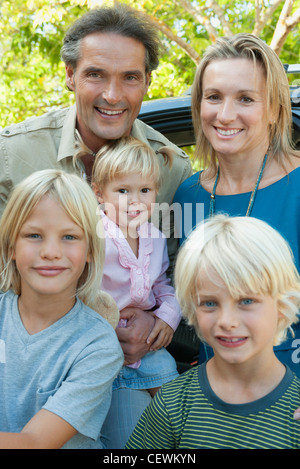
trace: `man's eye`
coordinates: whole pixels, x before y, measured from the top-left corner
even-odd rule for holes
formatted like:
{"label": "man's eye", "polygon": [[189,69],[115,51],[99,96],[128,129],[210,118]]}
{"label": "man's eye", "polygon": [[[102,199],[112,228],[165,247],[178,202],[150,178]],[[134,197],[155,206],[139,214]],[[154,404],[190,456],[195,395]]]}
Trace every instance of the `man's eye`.
{"label": "man's eye", "polygon": [[99,78],[101,76],[100,73],[95,71],[96,72],[90,72],[88,75],[89,78]]}

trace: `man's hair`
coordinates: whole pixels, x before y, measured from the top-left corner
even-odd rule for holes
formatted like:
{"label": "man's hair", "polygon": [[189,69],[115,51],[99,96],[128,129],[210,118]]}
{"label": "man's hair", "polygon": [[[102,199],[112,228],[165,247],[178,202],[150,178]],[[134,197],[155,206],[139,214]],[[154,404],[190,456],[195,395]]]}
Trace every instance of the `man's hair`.
{"label": "man's hair", "polygon": [[50,197],[58,203],[66,213],[83,231],[88,242],[88,251],[89,259],[78,282],[77,291],[79,298],[92,308],[97,301],[101,282],[104,262],[105,249],[102,223],[97,213],[98,205],[93,192],[86,182],[74,174],[68,174],[60,170],[42,170],[33,173],[18,184],[13,191],[1,219],[0,226],[0,290],[5,291],[12,290],[16,295],[21,295],[21,279],[13,258],[16,242],[22,226],[33,210],[44,196]]}
{"label": "man's hair", "polygon": [[197,305],[201,300],[198,293],[201,282],[201,277],[204,273],[210,277],[215,273],[227,287],[232,297],[237,299],[250,293],[260,295],[269,295],[277,301],[277,305],[280,315],[276,337],[274,337],[274,345],[278,344],[284,340],[291,325],[297,321],[300,302],[300,278],[294,263],[292,253],[288,244],[279,233],[264,221],[250,217],[230,217],[223,215],[216,215],[198,226],[182,246],[179,253],[175,269],[175,279],[176,291],[183,314],[201,337],[201,332],[198,327],[196,312]]}
{"label": "man's hair", "polygon": [[159,61],[160,42],[157,31],[151,23],[146,15],[123,4],[117,4],[111,8],[107,6],[93,9],[84,15],[75,22],[66,33],[61,51],[61,56],[66,65],[70,65],[75,71],[77,63],[81,56],[81,42],[86,36],[96,33],[112,33],[134,39],[143,44],[145,48],[145,65],[146,73],[153,71],[157,68]]}

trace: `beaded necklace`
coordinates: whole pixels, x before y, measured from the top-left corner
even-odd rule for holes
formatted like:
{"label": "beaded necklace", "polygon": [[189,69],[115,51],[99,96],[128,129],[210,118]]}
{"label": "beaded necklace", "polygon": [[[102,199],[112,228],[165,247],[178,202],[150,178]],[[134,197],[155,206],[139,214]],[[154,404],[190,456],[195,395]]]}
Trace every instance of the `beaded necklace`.
{"label": "beaded necklace", "polygon": [[[267,154],[266,154],[263,161],[257,180],[254,188],[252,192],[246,214],[246,216],[250,216],[253,206],[258,188],[259,185],[263,175],[263,173],[267,159]],[[215,181],[212,192],[210,196],[209,217],[213,216],[215,212],[215,194],[218,181],[219,177],[220,170],[218,166],[218,168],[217,173]]]}

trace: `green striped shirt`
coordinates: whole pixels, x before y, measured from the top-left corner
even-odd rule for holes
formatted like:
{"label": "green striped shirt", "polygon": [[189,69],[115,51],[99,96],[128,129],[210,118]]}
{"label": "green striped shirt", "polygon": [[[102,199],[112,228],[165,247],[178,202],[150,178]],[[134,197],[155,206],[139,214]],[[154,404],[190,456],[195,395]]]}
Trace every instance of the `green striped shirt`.
{"label": "green striped shirt", "polygon": [[300,381],[288,368],[282,381],[272,392],[260,399],[246,404],[229,404],[223,401],[214,393],[209,384],[206,372],[206,363],[192,369],[162,387],[143,414],[138,423],[126,446],[127,449],[157,449],[186,448],[190,449],[203,448],[215,449],[219,448],[238,449],[275,449],[300,448],[300,422],[293,419],[293,413],[300,405]]}

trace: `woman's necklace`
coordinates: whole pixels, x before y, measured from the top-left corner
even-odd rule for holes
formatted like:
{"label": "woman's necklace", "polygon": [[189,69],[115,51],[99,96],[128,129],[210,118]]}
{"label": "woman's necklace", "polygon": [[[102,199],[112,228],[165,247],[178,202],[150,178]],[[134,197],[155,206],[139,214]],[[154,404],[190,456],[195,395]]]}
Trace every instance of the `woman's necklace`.
{"label": "woman's necklace", "polygon": [[[253,206],[258,188],[259,185],[263,175],[263,173],[267,159],[267,154],[266,154],[263,161],[257,180],[254,188],[252,192],[246,214],[246,216],[250,216]],[[218,182],[220,169],[218,168],[217,173],[215,181],[212,192],[210,196],[209,217],[213,216],[215,212],[215,195],[217,184]]]}

